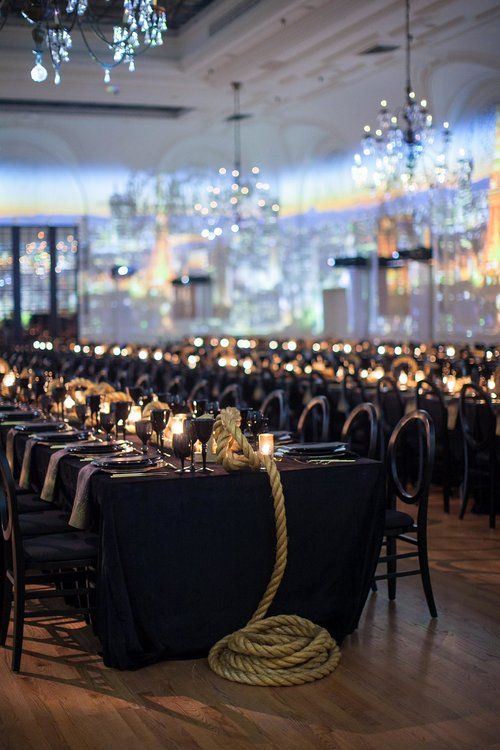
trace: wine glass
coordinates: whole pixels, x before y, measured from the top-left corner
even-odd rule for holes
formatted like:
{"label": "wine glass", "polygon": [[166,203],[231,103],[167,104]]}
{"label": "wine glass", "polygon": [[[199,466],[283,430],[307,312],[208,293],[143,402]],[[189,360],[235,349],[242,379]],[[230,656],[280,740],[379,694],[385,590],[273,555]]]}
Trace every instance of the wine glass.
{"label": "wine glass", "polygon": [[141,450],[143,454],[147,454],[148,450],[147,444],[151,437],[153,430],[152,422],[148,419],[142,419],[135,422],[136,433],[138,437],[142,443],[142,448]]}
{"label": "wine glass", "polygon": [[196,421],[191,417],[186,419],[184,423],[184,431],[187,435],[190,441],[190,456],[191,460],[190,469],[189,469],[192,473],[196,471],[194,458],[195,450],[196,437],[194,421]]}
{"label": "wine glass", "polygon": [[172,445],[174,454],[181,462],[181,468],[177,470],[177,473],[185,473],[184,463],[186,458],[189,457],[191,450],[191,440],[186,431],[182,433],[173,435]]}
{"label": "wine glass", "polygon": [[115,414],[116,420],[116,433],[118,439],[118,428],[122,427],[123,440],[127,439],[126,438],[126,421],[129,415],[132,406],[132,402],[126,401],[122,401],[113,403],[113,410]]}
{"label": "wine glass", "polygon": [[165,408],[153,408],[150,413],[152,428],[156,434],[159,453],[162,454],[163,450],[163,433],[166,427],[170,414],[170,410]]}
{"label": "wine glass", "polygon": [[100,406],[101,400],[100,394],[92,394],[86,397],[87,404],[90,410],[91,422],[97,427],[97,423]]}
{"label": "wine glass", "polygon": [[106,435],[106,439],[111,442],[111,433],[116,423],[116,416],[114,412],[104,413],[100,412],[100,424]]}
{"label": "wine glass", "polygon": [[198,418],[205,414],[207,410],[207,406],[208,402],[207,399],[203,399],[199,400],[194,400],[192,403],[193,408],[193,412],[196,418]]}
{"label": "wine glass", "polygon": [[247,416],[247,423],[250,430],[252,434],[253,440],[253,444],[256,445],[257,441],[257,437],[262,427],[263,420],[263,416],[261,412],[257,410],[250,410]]}
{"label": "wine glass", "polygon": [[50,414],[53,403],[52,395],[44,393],[40,397],[40,404],[43,414],[50,420]]}
{"label": "wine glass", "polygon": [[220,405],[218,401],[212,401],[214,402],[209,402],[207,405],[207,413],[209,413],[213,415],[215,420],[218,415],[220,412]]}
{"label": "wine glass", "polygon": [[197,418],[193,420],[195,436],[201,443],[202,447],[202,467],[199,471],[203,473],[208,473],[214,470],[207,468],[206,462],[207,456],[207,444],[212,434],[214,425],[214,419],[205,417],[203,418]]}
{"label": "wine glass", "polygon": [[60,385],[56,386],[52,389],[52,396],[55,404],[59,407],[59,411],[61,419],[64,417],[64,400],[66,396],[66,385]]}
{"label": "wine glass", "polygon": [[87,417],[89,414],[89,410],[87,404],[75,404],[75,411],[79,424],[81,431],[85,430],[86,423]]}
{"label": "wine glass", "polygon": [[134,386],[128,388],[128,392],[131,398],[135,405],[143,406],[142,400],[144,393],[142,387]]}

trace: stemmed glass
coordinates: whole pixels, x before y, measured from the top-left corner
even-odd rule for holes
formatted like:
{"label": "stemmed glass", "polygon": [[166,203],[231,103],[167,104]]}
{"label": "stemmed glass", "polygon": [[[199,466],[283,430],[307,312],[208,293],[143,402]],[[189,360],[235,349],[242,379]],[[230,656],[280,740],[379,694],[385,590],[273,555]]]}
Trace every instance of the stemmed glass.
{"label": "stemmed glass", "polygon": [[128,388],[128,392],[131,398],[135,405],[143,406],[143,397],[144,393],[142,387],[134,386]]}
{"label": "stemmed glass", "polygon": [[253,440],[253,445],[255,446],[257,442],[257,437],[262,428],[263,420],[263,416],[261,412],[257,410],[249,410],[247,417],[247,423],[250,430],[252,434]]}
{"label": "stemmed glass", "polygon": [[107,441],[111,441],[111,433],[116,423],[116,416],[114,412],[104,413],[100,412],[100,424],[106,435]]}
{"label": "stemmed glass", "polygon": [[113,403],[113,409],[115,414],[116,420],[116,433],[118,438],[119,427],[122,427],[123,440],[127,439],[126,438],[126,421],[130,413],[132,402],[122,401]]}
{"label": "stemmed glass", "polygon": [[82,431],[85,430],[86,422],[89,411],[87,404],[75,404],[75,411],[79,424],[79,426]]}
{"label": "stemmed glass", "polygon": [[152,427],[157,437],[158,452],[163,455],[163,449],[164,441],[163,434],[169,419],[170,411],[169,409],[159,408],[153,408],[150,413]]}
{"label": "stemmed glass", "polygon": [[202,399],[200,400],[196,400],[192,402],[193,412],[196,418],[198,418],[205,414],[207,410],[207,406],[208,402],[207,399]]}
{"label": "stemmed glass", "polygon": [[181,474],[185,472],[184,464],[185,460],[191,454],[191,440],[189,435],[185,430],[185,432],[173,435],[172,445],[174,454],[181,462],[181,468],[175,471]]}
{"label": "stemmed glass", "polygon": [[142,419],[135,422],[136,433],[138,437],[142,443],[142,453],[145,454],[148,452],[148,448],[147,444],[151,437],[153,430],[152,422],[148,419]]}
{"label": "stemmed glass", "polygon": [[59,412],[61,419],[64,417],[64,400],[66,396],[66,385],[60,385],[56,386],[52,389],[52,394],[54,402],[59,408]]}
{"label": "stemmed glass", "polygon": [[213,469],[209,469],[206,464],[207,454],[207,444],[212,434],[214,425],[214,420],[210,418],[197,418],[192,421],[194,425],[194,431],[196,439],[200,441],[202,446],[202,467],[199,471],[203,473],[208,473],[213,471]]}
{"label": "stemmed glass", "polygon": [[209,402],[207,405],[207,413],[209,413],[213,415],[214,419],[217,417],[220,412],[220,405],[218,401],[212,401],[214,402]]}
{"label": "stemmed glass", "polygon": [[89,407],[90,411],[91,423],[97,426],[98,420],[99,409],[100,409],[101,398],[100,394],[94,394],[87,396],[86,401]]}
{"label": "stemmed glass", "polygon": [[50,420],[50,414],[53,403],[52,395],[44,393],[40,397],[40,404],[43,414]]}

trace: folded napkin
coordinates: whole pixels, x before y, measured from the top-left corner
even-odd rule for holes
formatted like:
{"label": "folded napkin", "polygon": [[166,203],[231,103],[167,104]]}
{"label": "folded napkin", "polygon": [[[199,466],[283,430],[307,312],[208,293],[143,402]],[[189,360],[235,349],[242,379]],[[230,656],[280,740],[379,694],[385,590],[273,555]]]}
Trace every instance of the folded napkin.
{"label": "folded napkin", "polygon": [[14,440],[17,432],[13,427],[8,432],[6,440],[6,457],[10,468],[13,473],[14,470]]}
{"label": "folded napkin", "polygon": [[90,526],[91,518],[89,499],[90,481],[93,474],[100,471],[100,467],[92,464],[89,464],[81,469],[78,476],[76,491],[72,511],[69,522],[69,525],[75,528],[83,530]]}
{"label": "folded napkin", "polygon": [[19,484],[22,489],[30,489],[30,476],[31,464],[32,450],[37,441],[37,438],[29,438],[26,444],[23,459],[20,477]]}
{"label": "folded napkin", "polygon": [[67,454],[67,448],[63,448],[53,453],[49,461],[42,491],[40,495],[41,499],[48,502],[52,502],[54,494],[57,477],[59,461]]}

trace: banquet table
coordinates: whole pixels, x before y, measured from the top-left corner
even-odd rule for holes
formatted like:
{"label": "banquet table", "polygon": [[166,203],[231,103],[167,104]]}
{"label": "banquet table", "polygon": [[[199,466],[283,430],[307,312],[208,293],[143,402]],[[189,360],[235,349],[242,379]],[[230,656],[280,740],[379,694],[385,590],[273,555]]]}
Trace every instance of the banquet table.
{"label": "banquet table", "polygon": [[[97,629],[106,665],[122,669],[137,668],[167,658],[192,658],[203,656],[219,638],[245,625],[254,611],[270,577],[274,562],[275,543],[273,505],[267,475],[263,472],[227,473],[218,465],[210,475],[170,473],[161,477],[112,478],[110,474],[98,472],[90,479],[90,497],[95,527],[100,533],[97,598]],[[285,495],[290,553],[285,574],[269,614],[296,613],[326,627],[339,642],[356,628],[367,596],[382,541],[385,507],[382,464],[362,459],[352,463],[337,463],[326,467],[284,461],[279,464]],[[70,510],[80,469],[88,464],[69,454],[60,461],[55,503]],[[38,444],[33,448],[31,479],[34,489],[40,489],[52,451],[48,445]],[[15,452],[19,466],[28,436],[20,433],[15,440]],[[5,428],[0,426],[0,440],[5,443]]]}

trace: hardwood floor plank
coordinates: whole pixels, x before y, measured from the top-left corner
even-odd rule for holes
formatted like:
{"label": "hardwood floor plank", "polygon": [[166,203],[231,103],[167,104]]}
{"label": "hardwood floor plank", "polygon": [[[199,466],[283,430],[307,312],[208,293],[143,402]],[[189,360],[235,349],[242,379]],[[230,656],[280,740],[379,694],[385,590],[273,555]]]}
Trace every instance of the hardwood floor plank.
{"label": "hardwood floor plank", "polygon": [[11,637],[0,654],[0,749],[5,750],[246,750],[323,750],[480,749],[500,750],[500,531],[489,531],[486,517],[468,514],[462,522],[457,518],[457,501],[450,516],[443,515],[441,497],[434,496],[430,505],[429,542],[432,576],[439,618],[430,620],[419,578],[399,579],[396,602],[388,602],[385,582],[381,582],[378,593],[370,595],[358,631],[344,641],[340,666],[334,674],[314,684],[291,688],[254,688],[231,683],[212,674],[205,661],[166,662],[134,672],[106,670],[97,654],[98,645],[86,626],[70,617],[63,621],[38,620],[27,627],[21,675],[10,673]]}

